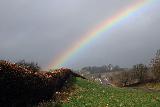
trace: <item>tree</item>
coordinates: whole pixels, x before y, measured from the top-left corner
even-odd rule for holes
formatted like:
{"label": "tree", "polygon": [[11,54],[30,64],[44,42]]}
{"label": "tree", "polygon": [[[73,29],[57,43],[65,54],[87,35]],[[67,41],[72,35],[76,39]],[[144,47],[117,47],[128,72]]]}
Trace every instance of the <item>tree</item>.
{"label": "tree", "polygon": [[120,75],[120,80],[124,87],[125,86],[128,84],[129,84],[129,78],[130,80],[129,72],[124,71],[124,73],[123,71]]}
{"label": "tree", "polygon": [[129,85],[130,83],[130,73],[126,71],[122,71],[124,72],[120,72],[117,74],[113,74],[112,77],[112,82],[116,85],[121,87],[122,85],[123,87]]}
{"label": "tree", "polygon": [[133,68],[133,69],[135,72],[136,77],[139,79],[139,82],[144,82],[147,70],[148,69],[146,65],[142,64],[136,64],[138,65],[134,65]]}
{"label": "tree", "polygon": [[152,60],[150,66],[151,64],[151,70],[154,75],[158,81],[159,79],[160,81],[159,76],[160,78],[160,49],[158,50],[157,51],[157,52],[155,56]]}
{"label": "tree", "polygon": [[112,64],[109,64],[107,68],[108,68],[108,71],[112,71],[113,69],[113,68]]}

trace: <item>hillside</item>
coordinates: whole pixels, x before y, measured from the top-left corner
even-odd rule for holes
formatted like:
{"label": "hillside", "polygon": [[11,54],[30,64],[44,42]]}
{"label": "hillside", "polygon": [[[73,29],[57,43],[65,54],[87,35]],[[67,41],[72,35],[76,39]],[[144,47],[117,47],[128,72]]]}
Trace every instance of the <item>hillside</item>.
{"label": "hillside", "polygon": [[62,107],[143,107],[159,107],[160,105],[160,93],[158,92],[150,92],[138,89],[124,88],[117,88],[108,86],[104,86],[91,82],[77,78],[74,86],[75,88],[74,92],[70,93],[69,98],[68,96],[68,101],[66,101],[61,104]]}
{"label": "hillside", "polygon": [[129,87],[123,88],[119,88],[107,85],[101,85],[96,82],[92,82],[86,79],[82,76],[73,72],[69,69],[65,69],[63,68],[55,70],[51,72],[46,72],[42,73],[38,72],[34,72],[16,64],[5,61],[0,61],[0,99],[0,106],[5,107],[26,107],[30,106],[47,107],[54,107],[55,105],[59,107],[115,107],[160,107],[160,82],[155,83],[151,83],[139,84],[139,86]]}

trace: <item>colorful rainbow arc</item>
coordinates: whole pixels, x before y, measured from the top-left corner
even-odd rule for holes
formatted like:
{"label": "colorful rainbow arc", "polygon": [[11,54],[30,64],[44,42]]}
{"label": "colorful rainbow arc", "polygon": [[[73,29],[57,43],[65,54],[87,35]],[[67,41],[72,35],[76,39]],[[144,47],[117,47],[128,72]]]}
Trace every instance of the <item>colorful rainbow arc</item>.
{"label": "colorful rainbow arc", "polygon": [[109,18],[108,18],[100,24],[90,31],[83,36],[82,37],[81,39],[76,42],[74,46],[72,46],[61,55],[56,59],[58,60],[55,60],[50,64],[48,68],[52,68],[55,69],[61,67],[65,64],[66,64],[68,60],[72,58],[72,56],[77,54],[80,50],[88,44],[95,38],[102,35],[101,34],[101,33],[106,32],[114,26],[126,18],[142,9],[144,9],[142,8],[151,2],[156,0],[138,0],[138,2],[137,3],[133,5],[128,7],[117,14]]}

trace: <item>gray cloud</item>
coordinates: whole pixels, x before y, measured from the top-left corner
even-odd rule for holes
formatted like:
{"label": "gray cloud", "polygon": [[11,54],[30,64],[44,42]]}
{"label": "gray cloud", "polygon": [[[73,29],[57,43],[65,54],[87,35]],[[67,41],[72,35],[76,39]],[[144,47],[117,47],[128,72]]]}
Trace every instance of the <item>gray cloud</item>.
{"label": "gray cloud", "polygon": [[[75,41],[100,22],[113,15],[123,8],[135,2],[127,0],[72,0],[64,0],[13,0],[15,1],[7,0],[0,0],[0,59],[9,59],[15,61],[21,59],[31,60],[38,61],[42,67],[45,67],[61,53],[73,44]],[[154,3],[146,7],[145,6],[145,10],[140,11],[136,14],[122,22],[109,31],[105,33],[90,44],[82,51],[69,61],[66,66],[73,68],[77,68],[89,65],[100,65],[109,63],[116,64],[123,66],[130,66],[136,63],[145,63],[150,60],[156,50],[160,48],[160,35],[159,37],[160,31],[160,17],[159,10],[160,12],[160,7],[158,3]]]}

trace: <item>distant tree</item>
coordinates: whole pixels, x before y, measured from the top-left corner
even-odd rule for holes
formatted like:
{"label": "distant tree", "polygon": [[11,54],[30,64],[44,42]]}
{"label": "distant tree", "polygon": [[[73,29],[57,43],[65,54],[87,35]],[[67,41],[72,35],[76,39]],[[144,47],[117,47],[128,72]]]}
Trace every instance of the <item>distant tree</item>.
{"label": "distant tree", "polygon": [[151,64],[151,70],[154,75],[158,81],[159,80],[160,80],[159,76],[160,78],[160,49],[158,50],[157,51],[157,52],[154,58],[152,59]]}
{"label": "distant tree", "polygon": [[135,71],[135,78],[136,76],[138,80],[139,78],[139,82],[144,82],[146,74],[148,69],[146,65],[142,64],[138,64],[133,66],[133,70]]}
{"label": "distant tree", "polygon": [[128,72],[125,71],[121,73],[120,76],[120,80],[124,87],[125,86],[128,84],[130,77]]}
{"label": "distant tree", "polygon": [[120,72],[117,74],[113,74],[112,77],[113,84],[117,85],[118,86],[126,86],[130,84],[129,82],[130,80],[130,73],[126,71],[122,71],[124,72]]}
{"label": "distant tree", "polygon": [[25,60],[21,60],[17,62],[16,63],[16,64],[25,68],[29,70],[32,70],[33,72],[37,72],[41,69],[39,65],[38,67],[38,63],[32,62],[26,62]]}
{"label": "distant tree", "polygon": [[112,64],[109,64],[108,66],[108,70],[111,71],[113,70],[113,68]]}

